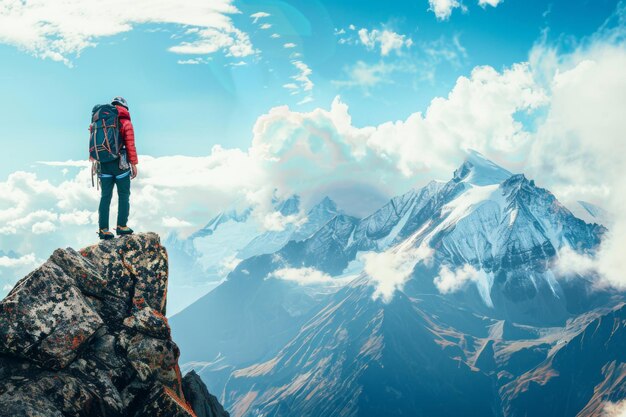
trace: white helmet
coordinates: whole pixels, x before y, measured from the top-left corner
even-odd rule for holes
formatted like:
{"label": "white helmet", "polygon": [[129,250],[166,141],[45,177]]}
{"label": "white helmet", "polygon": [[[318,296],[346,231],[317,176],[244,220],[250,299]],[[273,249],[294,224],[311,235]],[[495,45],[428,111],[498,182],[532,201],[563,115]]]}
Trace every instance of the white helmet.
{"label": "white helmet", "polygon": [[127,102],[123,97],[119,96],[118,96],[112,99],[111,103],[113,105],[119,104],[127,109],[129,109]]}

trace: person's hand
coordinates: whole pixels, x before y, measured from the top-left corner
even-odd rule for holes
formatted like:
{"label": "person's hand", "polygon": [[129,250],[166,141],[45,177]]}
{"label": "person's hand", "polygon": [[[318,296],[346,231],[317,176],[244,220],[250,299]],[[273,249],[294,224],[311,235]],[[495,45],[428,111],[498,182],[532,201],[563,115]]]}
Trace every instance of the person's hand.
{"label": "person's hand", "polygon": [[137,177],[138,173],[138,169],[136,164],[131,164],[131,179],[133,179]]}

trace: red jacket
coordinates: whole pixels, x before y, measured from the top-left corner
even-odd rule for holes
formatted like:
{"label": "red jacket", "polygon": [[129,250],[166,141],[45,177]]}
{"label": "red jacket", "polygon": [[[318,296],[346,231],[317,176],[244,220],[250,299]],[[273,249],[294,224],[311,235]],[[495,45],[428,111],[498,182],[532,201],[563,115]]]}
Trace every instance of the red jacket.
{"label": "red jacket", "polygon": [[117,110],[118,110],[120,126],[120,134],[125,146],[127,153],[129,163],[134,164],[138,164],[138,159],[135,144],[134,129],[131,120],[130,114],[128,110],[124,107],[120,105],[116,105]]}

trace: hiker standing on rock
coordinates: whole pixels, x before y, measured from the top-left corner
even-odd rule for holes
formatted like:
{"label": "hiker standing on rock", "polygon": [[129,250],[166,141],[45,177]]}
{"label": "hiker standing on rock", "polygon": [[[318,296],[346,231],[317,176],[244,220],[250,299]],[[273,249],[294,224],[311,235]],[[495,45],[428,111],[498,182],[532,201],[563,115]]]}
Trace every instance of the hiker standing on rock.
{"label": "hiker standing on rock", "polygon": [[130,208],[130,190],[131,180],[137,176],[138,172],[137,166],[138,161],[134,137],[134,130],[131,120],[127,101],[122,97],[117,96],[109,104],[97,105],[92,109],[92,121],[90,127],[90,159],[93,163],[92,170],[92,184],[94,175],[98,175],[98,180],[101,187],[101,197],[99,207],[99,229],[98,234],[101,239],[111,239],[115,236],[109,229],[109,212],[114,186],[117,186],[118,200],[118,211],[116,231],[117,235],[126,235],[134,233],[127,225]]}

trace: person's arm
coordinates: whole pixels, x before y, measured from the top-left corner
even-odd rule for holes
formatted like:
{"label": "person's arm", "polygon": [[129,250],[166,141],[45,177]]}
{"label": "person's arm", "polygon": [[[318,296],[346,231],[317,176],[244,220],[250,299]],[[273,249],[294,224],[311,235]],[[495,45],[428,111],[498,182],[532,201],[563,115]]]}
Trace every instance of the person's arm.
{"label": "person's arm", "polygon": [[137,176],[138,172],[137,166],[138,162],[138,158],[135,144],[134,129],[131,121],[125,118],[122,122],[122,134],[124,139],[127,152],[128,161],[131,165],[131,178],[135,178]]}

